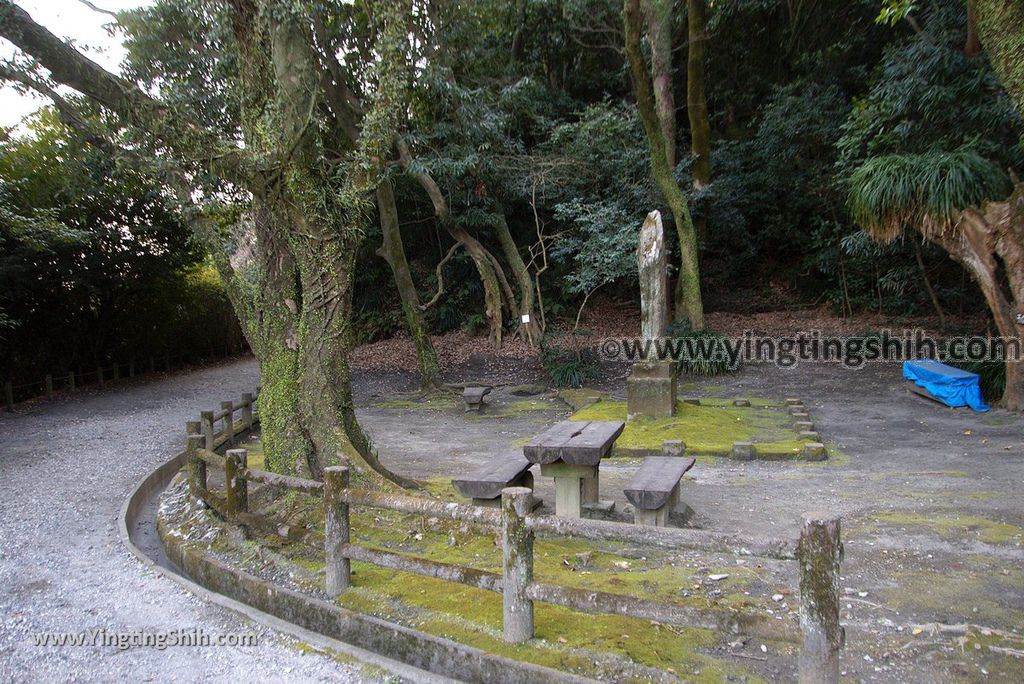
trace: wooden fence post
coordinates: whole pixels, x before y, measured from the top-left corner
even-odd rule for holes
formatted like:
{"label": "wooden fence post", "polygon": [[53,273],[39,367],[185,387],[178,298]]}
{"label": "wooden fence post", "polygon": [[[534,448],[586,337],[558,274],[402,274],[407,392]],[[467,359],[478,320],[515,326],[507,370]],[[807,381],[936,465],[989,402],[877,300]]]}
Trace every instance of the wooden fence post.
{"label": "wooden fence post", "polygon": [[205,440],[205,448],[210,451],[214,451],[215,445],[213,422],[213,411],[202,411],[200,415],[201,430]]}
{"label": "wooden fence post", "polygon": [[6,411],[9,413],[13,413],[13,387],[12,382],[8,380],[4,384],[4,390]]}
{"label": "wooden fence post", "polygon": [[526,527],[524,519],[531,509],[532,490],[524,487],[510,487],[502,490],[501,505],[503,549],[503,632],[505,641],[511,643],[522,643],[534,637],[534,610],[533,601],[526,597],[527,587],[533,582],[533,552],[534,532]]}
{"label": "wooden fence post", "polygon": [[98,365],[96,370],[97,378],[98,383],[100,387],[104,387],[105,383],[104,378],[104,372],[102,366]]}
{"label": "wooden fence post", "polygon": [[200,499],[204,498],[207,488],[207,465],[198,455],[198,450],[203,448],[204,440],[203,436],[198,434],[188,434],[186,447],[190,486],[193,496]]}
{"label": "wooden fence post", "polygon": [[69,370],[67,389],[71,391],[75,391],[76,387],[75,373],[73,369]]}
{"label": "wooden fence post", "polygon": [[242,422],[246,430],[251,430],[253,427],[253,395],[250,393],[244,393],[242,396]]}
{"label": "wooden fence post", "polygon": [[186,435],[201,435],[201,425],[200,421],[186,421]]}
{"label": "wooden fence post", "polygon": [[326,591],[329,596],[334,597],[342,593],[350,584],[351,571],[349,558],[345,557],[343,547],[349,543],[349,506],[341,493],[349,486],[349,468],[345,466],[330,466],[324,469],[325,544],[325,555],[326,559],[325,574]]}
{"label": "wooden fence post", "polygon": [[234,405],[232,401],[221,401],[221,408],[225,415],[222,422],[224,432],[226,439],[226,443],[230,445],[234,445]]}
{"label": "wooden fence post", "polygon": [[52,374],[47,374],[44,379],[45,389],[47,400],[52,402],[54,393],[53,388],[53,379]]}
{"label": "wooden fence post", "polygon": [[839,681],[839,652],[845,641],[844,631],[840,624],[840,601],[839,590],[842,549],[839,518],[821,513],[804,513],[797,556],[800,566],[800,624],[803,638],[798,667],[798,683],[803,684],[833,684]]}
{"label": "wooden fence post", "polygon": [[112,367],[112,378],[115,382],[120,380],[120,367],[119,363],[115,361]]}
{"label": "wooden fence post", "polygon": [[247,467],[247,451],[243,449],[231,449],[226,452],[225,466],[226,500],[226,512],[229,516],[248,512],[247,481],[242,475],[242,471]]}

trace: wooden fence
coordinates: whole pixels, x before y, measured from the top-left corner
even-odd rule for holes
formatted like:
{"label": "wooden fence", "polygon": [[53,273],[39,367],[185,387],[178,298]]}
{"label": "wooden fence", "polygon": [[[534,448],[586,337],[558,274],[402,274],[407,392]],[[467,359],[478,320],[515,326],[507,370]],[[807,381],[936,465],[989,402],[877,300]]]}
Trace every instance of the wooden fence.
{"label": "wooden fence", "polygon": [[[839,652],[846,638],[839,622],[839,586],[842,549],[839,518],[825,514],[805,513],[799,540],[781,540],[690,529],[642,526],[615,522],[531,514],[531,489],[516,487],[503,489],[500,510],[350,487],[350,472],[347,466],[326,467],[323,482],[272,473],[248,467],[246,450],[229,448],[222,457],[215,449],[232,445],[236,435],[254,424],[253,395],[243,395],[241,403],[224,402],[220,411],[203,411],[200,421],[187,423],[187,447],[190,490],[225,517],[243,521],[248,517],[248,482],[252,481],[322,497],[325,516],[325,590],[335,597],[351,586],[351,560],[471,586],[503,595],[503,636],[508,643],[521,643],[534,637],[534,602],[562,605],[584,613],[606,613],[800,644],[797,679],[803,684],[837,683]],[[625,542],[642,548],[683,549],[798,562],[800,595],[799,625],[766,614],[715,610],[533,581],[534,541],[536,535]],[[361,506],[469,523],[502,530],[502,573],[493,572],[375,549],[350,542],[350,506]],[[207,467],[223,469],[225,481],[223,497],[208,488]]]}
{"label": "wooden fence", "polygon": [[[146,365],[132,357],[126,363],[114,362],[107,366],[99,365],[93,370],[76,372],[74,369],[60,375],[46,374],[42,380],[15,384],[9,379],[3,383],[4,407],[7,412],[13,412],[15,403],[44,396],[48,401],[53,401],[56,391],[74,391],[81,386],[92,385],[103,387],[119,382],[124,378],[134,378],[137,374],[161,372],[169,372],[175,368],[181,368],[193,362],[206,360],[206,357],[165,354],[161,356],[149,356]],[[230,352],[224,358],[232,356],[234,352]]]}

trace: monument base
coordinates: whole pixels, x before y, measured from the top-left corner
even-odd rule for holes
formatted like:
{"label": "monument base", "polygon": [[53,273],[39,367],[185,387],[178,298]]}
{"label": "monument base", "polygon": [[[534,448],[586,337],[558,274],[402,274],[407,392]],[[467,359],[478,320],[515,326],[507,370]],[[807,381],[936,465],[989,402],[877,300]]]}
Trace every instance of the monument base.
{"label": "monument base", "polygon": [[674,416],[676,411],[676,378],[672,362],[667,361],[635,363],[627,380],[627,419],[638,417],[663,418]]}

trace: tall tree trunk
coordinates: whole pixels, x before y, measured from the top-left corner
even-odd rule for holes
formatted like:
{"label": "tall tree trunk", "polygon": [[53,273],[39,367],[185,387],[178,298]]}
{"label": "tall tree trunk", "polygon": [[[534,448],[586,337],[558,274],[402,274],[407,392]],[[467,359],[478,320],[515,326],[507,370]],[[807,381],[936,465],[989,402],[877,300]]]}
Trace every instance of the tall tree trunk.
{"label": "tall tree trunk", "polygon": [[259,198],[255,198],[252,216],[257,258],[255,280],[251,283],[240,283],[238,273],[227,274],[228,291],[250,292],[252,300],[235,302],[236,311],[246,312],[240,315],[248,340],[258,359],[261,379],[260,407],[261,441],[265,454],[267,468],[273,472],[310,474],[317,469],[315,460],[311,461],[314,445],[295,417],[299,412],[299,303],[298,272],[283,229],[287,218],[272,213]]}
{"label": "tall tree trunk", "polygon": [[674,177],[672,169],[668,164],[665,139],[656,113],[651,78],[643,54],[641,43],[641,21],[639,0],[625,0],[623,15],[625,34],[625,46],[636,94],[638,112],[644,127],[649,147],[652,174],[673,216],[680,247],[680,267],[676,290],[675,313],[676,320],[687,320],[695,330],[704,327],[704,317],[700,286],[699,265],[696,235],[686,198]]}
{"label": "tall tree trunk", "polygon": [[[988,202],[980,209],[970,209],[962,213],[959,223],[960,230],[942,232],[929,237],[950,254],[969,272],[982,291],[1001,337],[1008,340],[1024,338],[1024,318],[1019,318],[1024,312],[1024,186],[1018,182],[1008,201]],[[1006,387],[1000,403],[1005,409],[1017,411],[1024,410],[1024,364],[1011,359],[1006,359]],[[1001,281],[1001,271],[1007,282]],[[1000,259],[1004,268],[1000,269]]]}
{"label": "tall tree trunk", "polygon": [[525,35],[526,11],[526,0],[516,0],[515,4],[516,16],[511,51],[511,56],[514,62],[522,62],[524,57]]}
{"label": "tall tree trunk", "polygon": [[[438,185],[428,173],[420,171],[412,174],[431,200],[437,219],[450,235],[465,248],[474,262],[484,288],[485,300],[485,314],[488,324],[490,340],[494,348],[501,348],[503,332],[503,302],[502,287],[497,274],[493,258],[483,245],[454,221],[446,200]],[[404,141],[398,139],[397,146],[402,167],[408,170],[412,160],[411,152]]]}
{"label": "tall tree trunk", "polygon": [[357,238],[339,237],[347,233],[332,226],[317,226],[308,220],[303,212],[297,210],[293,220],[299,224],[292,243],[298,262],[303,299],[300,319],[298,421],[309,437],[319,458],[311,467],[315,477],[322,478],[322,467],[343,459],[355,466],[362,476],[411,486],[412,482],[399,477],[382,466],[372,450],[369,439],[356,419],[348,361],[352,347],[351,313],[353,276],[357,249]]}
{"label": "tall tree trunk", "polygon": [[437,356],[427,331],[420,307],[419,295],[414,283],[406,256],[402,239],[393,188],[390,180],[384,178],[377,187],[377,203],[383,237],[382,246],[377,252],[390,266],[399,294],[407,328],[416,350],[421,380],[421,388],[427,391],[436,390],[440,385],[440,371]]}
{"label": "tall tree trunk", "polygon": [[[278,12],[272,1],[233,0],[230,5],[240,67],[241,117],[244,149],[189,119],[187,112],[174,110],[122,79],[106,71],[34,21],[10,0],[0,0],[0,34],[47,68],[55,81],[75,89],[119,116],[126,124],[142,128],[161,146],[192,162],[207,154],[227,150],[207,163],[204,170],[251,192],[252,253],[241,250],[215,256],[249,341],[259,360],[262,378],[260,413],[268,466],[275,471],[315,474],[342,453],[364,474],[383,484],[384,480],[405,483],[379,466],[355,417],[347,362],[353,261],[358,241],[358,207],[339,186],[325,160],[317,118],[320,83],[307,23],[291,11]],[[400,41],[405,36],[407,5],[396,14],[388,12],[387,30]],[[168,154],[161,164],[173,167],[177,157]],[[377,128],[389,128],[390,121],[382,116]],[[380,130],[381,136],[391,140],[394,130]],[[230,265],[237,260],[244,267],[235,271]],[[192,190],[185,187],[184,196],[190,200]]]}
{"label": "tall tree trunk", "polygon": [[651,68],[654,97],[657,116],[665,143],[665,156],[668,166],[674,170],[676,163],[676,111],[674,93],[672,52],[673,4],[673,0],[643,0],[643,8],[647,21],[647,33],[651,51]]}
{"label": "tall tree trunk", "polygon": [[[499,213],[496,218],[495,227],[497,236],[506,260],[510,267],[515,278],[519,295],[518,302],[512,302],[516,307],[515,314],[520,322],[516,334],[532,346],[539,342],[540,332],[539,322],[535,314],[535,293],[533,281],[525,263],[512,236],[504,216],[499,208]],[[529,322],[522,323],[522,316],[529,316]]]}
{"label": "tall tree trunk", "polygon": [[[693,158],[692,175],[692,186],[695,191],[701,191],[711,180],[710,153],[710,126],[708,117],[705,88],[705,71],[704,66],[707,36],[706,29],[706,0],[688,0],[688,36],[689,40],[687,66],[687,109],[691,139],[691,153]],[[698,236],[703,240],[707,234],[707,217],[701,216],[695,222]]]}

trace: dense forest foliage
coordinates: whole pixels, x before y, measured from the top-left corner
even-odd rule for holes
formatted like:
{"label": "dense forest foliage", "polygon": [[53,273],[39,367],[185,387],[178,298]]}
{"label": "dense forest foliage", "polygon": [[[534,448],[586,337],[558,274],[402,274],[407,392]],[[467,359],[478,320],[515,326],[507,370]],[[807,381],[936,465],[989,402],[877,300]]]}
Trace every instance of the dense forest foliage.
{"label": "dense forest foliage", "polygon": [[26,134],[0,144],[0,374],[16,386],[32,383],[17,398],[40,393],[44,375],[62,378],[70,373],[92,377],[97,367],[135,362],[141,372],[154,357],[162,369],[167,359],[221,357],[246,345],[220,282],[201,245],[192,239],[173,206],[163,200],[159,183],[123,167],[59,122],[49,109],[29,122]]}
{"label": "dense forest foliage", "polygon": [[[353,448],[380,473],[353,413],[347,359],[352,345],[403,331],[415,341],[424,388],[436,387],[440,374],[429,334],[461,328],[500,345],[512,335],[539,347],[554,331],[574,328],[592,295],[636,300],[635,250],[639,224],[651,209],[662,209],[672,244],[675,317],[699,330],[705,309],[745,312],[822,305],[843,316],[865,311],[946,316],[989,310],[1000,333],[1014,332],[1013,308],[1024,299],[1006,208],[1021,164],[1021,12],[998,0],[744,0],[527,0],[503,1],[159,0],[150,7],[117,15],[129,48],[122,80],[102,71],[2,0],[0,32],[33,59],[2,65],[3,78],[52,97],[58,116],[43,115],[29,139],[10,141],[3,166],[5,258],[44,234],[49,279],[66,268],[69,280],[105,278],[113,301],[145,296],[182,300],[164,281],[186,290],[207,249],[262,368],[270,418],[264,426],[272,468],[316,472],[340,449]],[[119,253],[66,267],[59,260],[93,252],[82,241],[126,246],[145,278],[131,277]],[[25,181],[26,169],[47,145],[68,150],[44,181]],[[96,297],[69,305],[80,328],[108,315]],[[29,314],[19,294],[3,302],[7,330]],[[92,355],[113,353],[104,331],[82,338]],[[5,267],[3,277],[31,290],[32,269]],[[64,189],[39,205],[31,197],[47,182]],[[70,86],[85,97],[57,95],[53,83]],[[123,321],[146,336],[154,324]],[[1017,389],[1007,405],[1019,408],[1024,391]]]}

